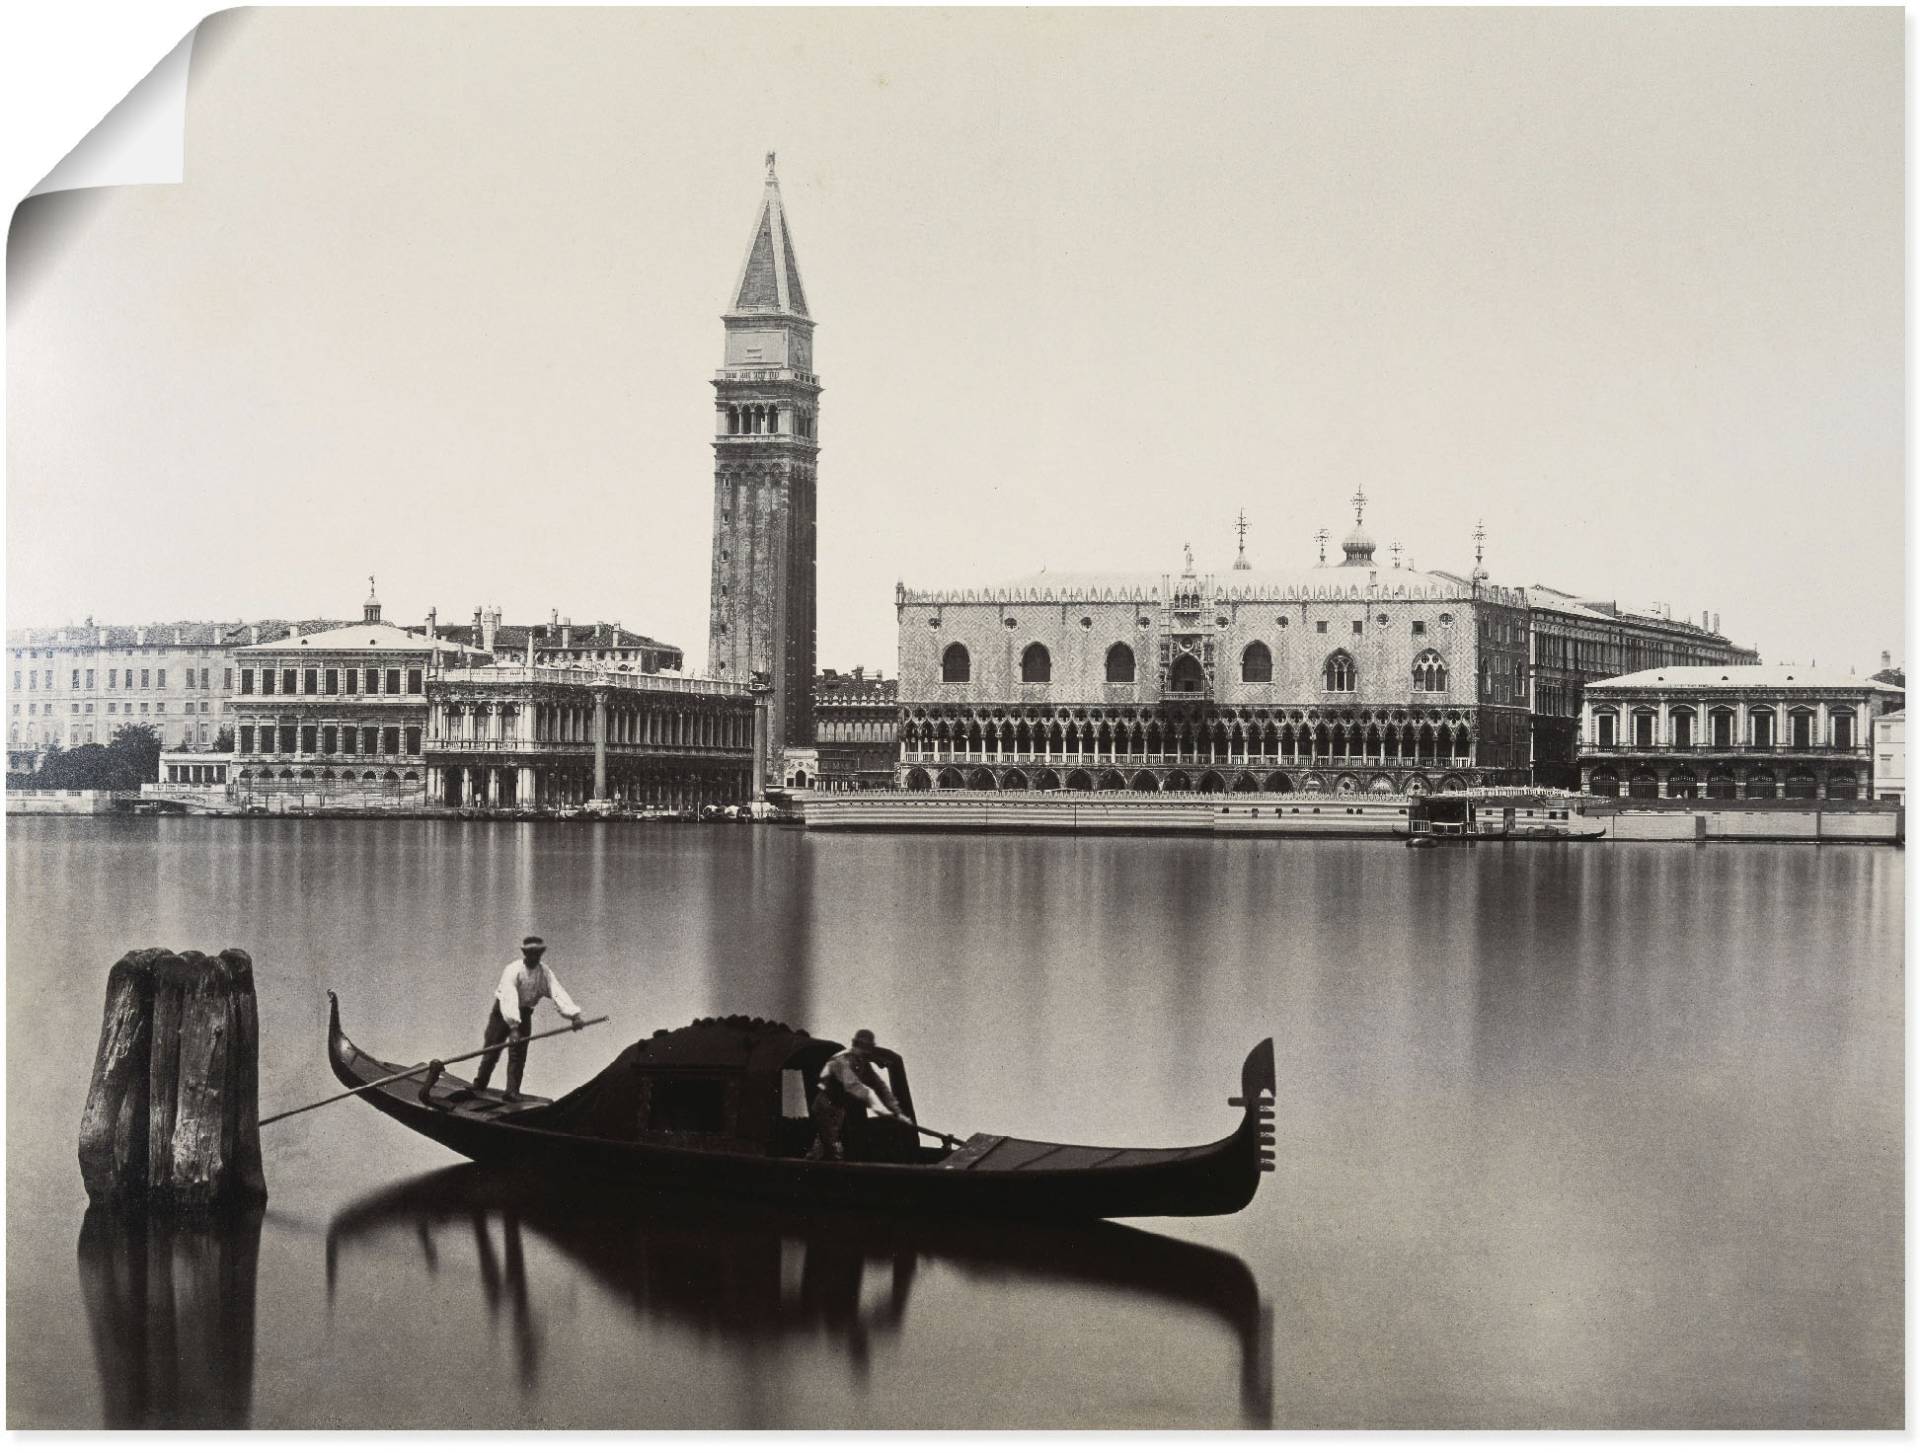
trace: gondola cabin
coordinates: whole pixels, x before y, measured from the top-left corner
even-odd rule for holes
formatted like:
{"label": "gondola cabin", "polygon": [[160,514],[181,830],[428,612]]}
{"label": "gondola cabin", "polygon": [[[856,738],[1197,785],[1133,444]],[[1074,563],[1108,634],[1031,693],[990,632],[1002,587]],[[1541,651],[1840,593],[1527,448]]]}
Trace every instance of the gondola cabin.
{"label": "gondola cabin", "polygon": [[[522,1125],[605,1139],[680,1148],[791,1157],[805,1156],[816,1136],[809,1110],[828,1060],[844,1047],[775,1021],[743,1016],[701,1019],[679,1029],[661,1030],[629,1047],[595,1078],[551,1104],[533,1107],[514,1117]],[[934,1161],[947,1153],[938,1147],[923,1147],[908,1127],[851,1114],[844,1135],[848,1154],[864,1161]],[[904,1061],[892,1051],[877,1048],[870,1059],[910,1118],[915,1114]]]}

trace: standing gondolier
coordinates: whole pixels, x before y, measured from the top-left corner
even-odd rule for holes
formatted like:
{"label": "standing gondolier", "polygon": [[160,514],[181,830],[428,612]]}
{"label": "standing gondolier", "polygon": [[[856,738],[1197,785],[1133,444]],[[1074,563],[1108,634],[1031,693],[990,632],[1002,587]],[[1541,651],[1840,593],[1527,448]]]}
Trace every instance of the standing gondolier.
{"label": "standing gondolier", "polygon": [[523,939],[521,958],[507,964],[498,983],[484,1033],[487,1053],[482,1057],[473,1082],[475,1089],[486,1089],[504,1044],[508,1058],[506,1100],[517,1100],[525,1066],[533,1011],[543,998],[551,997],[557,1008],[579,1030],[584,1015],[542,960],[546,947],[542,938],[531,934]]}

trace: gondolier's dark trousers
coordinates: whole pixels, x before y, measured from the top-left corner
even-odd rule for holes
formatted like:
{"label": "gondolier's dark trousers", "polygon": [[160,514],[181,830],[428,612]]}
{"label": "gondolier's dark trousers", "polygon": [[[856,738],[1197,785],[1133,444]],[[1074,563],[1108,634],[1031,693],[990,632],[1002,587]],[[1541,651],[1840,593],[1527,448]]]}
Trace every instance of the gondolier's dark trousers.
{"label": "gondolier's dark trousers", "polygon": [[528,1051],[528,1041],[519,1026],[509,1026],[495,1001],[491,1009],[484,1036],[487,1051],[482,1057],[473,1083],[478,1089],[487,1087],[504,1045],[508,1060],[506,1090],[509,1095],[518,1094],[522,1082]]}

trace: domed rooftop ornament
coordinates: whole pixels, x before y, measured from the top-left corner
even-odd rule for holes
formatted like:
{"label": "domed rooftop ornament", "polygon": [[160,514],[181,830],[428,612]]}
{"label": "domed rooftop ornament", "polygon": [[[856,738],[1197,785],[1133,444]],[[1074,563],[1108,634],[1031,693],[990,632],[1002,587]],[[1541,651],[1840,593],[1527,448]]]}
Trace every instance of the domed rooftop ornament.
{"label": "domed rooftop ornament", "polygon": [[1364,507],[1367,499],[1362,485],[1351,500],[1357,512],[1354,527],[1341,542],[1345,555],[1344,566],[1372,566],[1375,547],[1375,540],[1364,528]]}

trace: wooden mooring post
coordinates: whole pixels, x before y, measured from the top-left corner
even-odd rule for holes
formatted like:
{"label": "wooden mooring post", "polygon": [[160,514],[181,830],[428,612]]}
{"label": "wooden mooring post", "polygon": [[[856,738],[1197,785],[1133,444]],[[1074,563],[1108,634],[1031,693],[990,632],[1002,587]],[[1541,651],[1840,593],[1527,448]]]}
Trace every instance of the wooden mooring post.
{"label": "wooden mooring post", "polygon": [[218,1209],[260,1203],[267,1199],[258,1124],[258,1019],[251,960],[245,952],[230,948],[217,955],[150,949],[127,953],[109,972],[100,1041],[79,1137],[79,1161],[89,1199],[95,1206]]}

